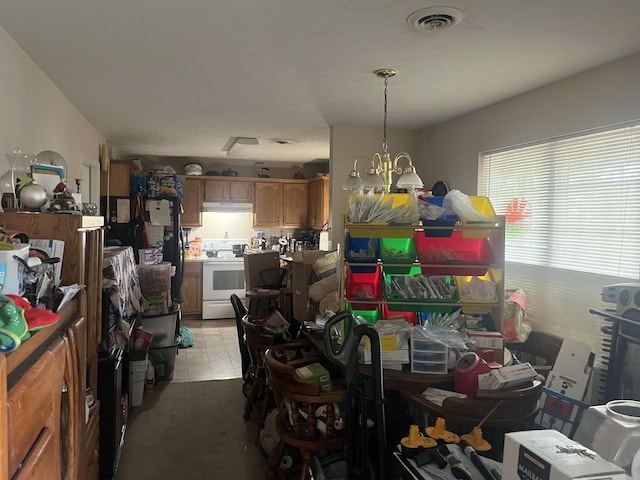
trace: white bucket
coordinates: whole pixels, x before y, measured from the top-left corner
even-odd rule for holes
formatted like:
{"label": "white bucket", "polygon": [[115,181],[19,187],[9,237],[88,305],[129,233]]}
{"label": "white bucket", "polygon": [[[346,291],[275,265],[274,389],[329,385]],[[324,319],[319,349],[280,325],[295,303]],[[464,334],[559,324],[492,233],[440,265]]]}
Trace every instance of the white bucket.
{"label": "white bucket", "polygon": [[[25,245],[24,247],[12,250],[0,250],[0,293],[5,294],[13,294],[21,296],[24,295],[26,288],[25,278],[27,274],[25,266],[27,262],[29,254],[29,246]],[[22,260],[22,262],[16,259],[16,257]]]}
{"label": "white bucket", "polygon": [[573,439],[584,446],[594,450],[604,458],[625,469],[627,473],[630,473],[632,461],[635,454],[640,448],[640,402],[632,400],[615,400],[609,402],[605,405],[591,406],[584,413]]}

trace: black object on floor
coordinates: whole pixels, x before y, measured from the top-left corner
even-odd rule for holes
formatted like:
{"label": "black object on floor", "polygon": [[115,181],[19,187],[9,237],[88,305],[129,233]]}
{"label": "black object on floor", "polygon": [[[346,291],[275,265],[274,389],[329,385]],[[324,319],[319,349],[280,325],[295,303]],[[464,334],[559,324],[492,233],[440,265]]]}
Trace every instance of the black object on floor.
{"label": "black object on floor", "polygon": [[[345,406],[345,428],[346,442],[345,455],[347,475],[348,480],[367,480],[371,478],[370,465],[373,461],[377,480],[388,478],[385,466],[386,442],[384,403],[383,374],[381,364],[381,345],[378,331],[369,323],[359,323],[351,312],[340,312],[329,319],[325,325],[324,334],[326,353],[330,361],[342,368],[345,374],[346,385]],[[363,336],[368,337],[371,346],[372,358],[372,377],[365,377],[359,373],[357,350]],[[374,420],[375,450],[370,451],[368,420]],[[338,345],[332,338],[333,333],[340,330],[345,332]],[[342,322],[342,328],[338,327]]]}

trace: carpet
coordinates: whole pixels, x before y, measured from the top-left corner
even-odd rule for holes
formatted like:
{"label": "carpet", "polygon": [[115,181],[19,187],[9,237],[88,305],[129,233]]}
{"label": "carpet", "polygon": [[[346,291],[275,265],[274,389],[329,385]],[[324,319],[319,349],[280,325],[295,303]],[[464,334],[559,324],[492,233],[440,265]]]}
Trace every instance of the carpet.
{"label": "carpet", "polygon": [[134,409],[129,421],[117,476],[117,480],[210,479],[226,479],[261,480],[265,478],[267,459],[260,448],[255,446],[256,430],[255,412],[249,421],[243,421],[244,399],[241,379],[173,383],[157,386],[155,391],[144,395],[143,405]]}

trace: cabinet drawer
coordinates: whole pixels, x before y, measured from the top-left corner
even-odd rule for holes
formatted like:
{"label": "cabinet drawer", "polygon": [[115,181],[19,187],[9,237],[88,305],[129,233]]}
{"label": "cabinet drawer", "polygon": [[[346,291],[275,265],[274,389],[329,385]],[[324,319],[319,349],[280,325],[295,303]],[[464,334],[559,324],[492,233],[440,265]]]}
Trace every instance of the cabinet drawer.
{"label": "cabinet drawer", "polygon": [[23,463],[22,467],[15,476],[13,480],[44,480],[48,479],[57,480],[61,477],[55,473],[58,469],[51,468],[55,465],[60,462],[59,453],[53,431],[46,427],[41,433],[32,449],[28,454]]}
{"label": "cabinet drawer", "polygon": [[64,366],[64,342],[59,340],[46,351],[42,355],[8,393],[8,417],[7,426],[9,442],[9,469],[10,477],[16,474],[20,466],[25,460],[29,452],[36,443],[43,432],[50,429],[53,434],[52,445],[54,452],[54,462],[49,465],[50,473],[60,472],[60,440],[59,436],[62,382]]}

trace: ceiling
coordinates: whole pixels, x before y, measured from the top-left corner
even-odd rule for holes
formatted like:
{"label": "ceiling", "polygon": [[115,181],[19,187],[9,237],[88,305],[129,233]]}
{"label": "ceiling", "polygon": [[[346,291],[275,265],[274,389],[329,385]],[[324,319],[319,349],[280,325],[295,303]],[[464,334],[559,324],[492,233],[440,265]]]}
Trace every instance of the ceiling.
{"label": "ceiling", "polygon": [[[384,82],[372,72],[384,66],[399,71],[389,84],[389,128],[418,130],[585,70],[640,51],[639,0],[320,0],[186,0],[112,0],[95,3],[84,0],[1,0],[0,24],[122,157],[151,157],[225,158],[231,136],[256,137],[260,143],[243,161],[304,163],[329,157],[329,126],[380,127],[382,132]],[[465,18],[446,30],[417,29],[406,21],[412,12],[435,4],[462,9]]]}

